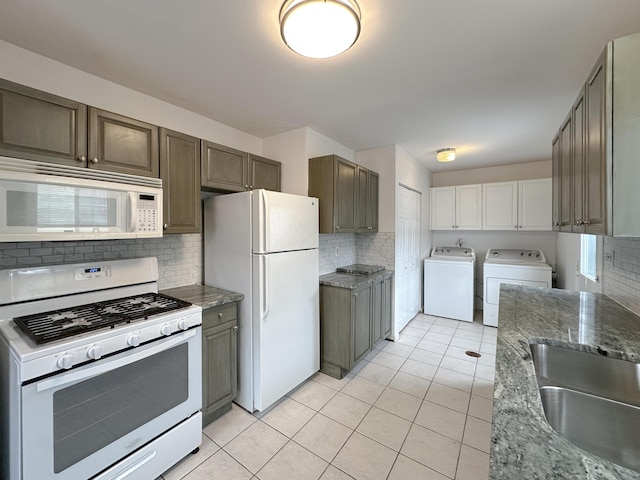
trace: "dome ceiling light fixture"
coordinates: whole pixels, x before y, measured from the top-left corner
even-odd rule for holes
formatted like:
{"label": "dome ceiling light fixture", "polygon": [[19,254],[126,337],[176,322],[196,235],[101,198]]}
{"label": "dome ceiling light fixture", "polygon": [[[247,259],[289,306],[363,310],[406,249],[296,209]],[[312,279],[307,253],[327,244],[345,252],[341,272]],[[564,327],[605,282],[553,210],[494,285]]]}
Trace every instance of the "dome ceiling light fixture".
{"label": "dome ceiling light fixture", "polygon": [[353,0],[286,0],[282,6],[280,12],[280,27],[281,35],[286,45],[295,52],[303,56],[313,58],[329,58],[340,54],[349,49],[356,41],[360,33],[360,24],[361,14],[358,4]]}
{"label": "dome ceiling light fixture", "polygon": [[454,160],[456,156],[456,152],[455,148],[451,147],[447,147],[449,148],[445,148],[437,150],[437,160],[440,162],[449,162]]}

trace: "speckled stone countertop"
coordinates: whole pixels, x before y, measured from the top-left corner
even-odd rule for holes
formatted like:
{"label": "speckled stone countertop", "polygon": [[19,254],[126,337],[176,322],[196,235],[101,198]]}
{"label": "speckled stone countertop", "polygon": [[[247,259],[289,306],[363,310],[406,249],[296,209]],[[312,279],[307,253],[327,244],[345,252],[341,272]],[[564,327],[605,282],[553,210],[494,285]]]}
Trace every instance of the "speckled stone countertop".
{"label": "speckled stone countertop", "polygon": [[537,289],[504,284],[501,288],[496,359],[490,474],[490,480],[539,479],[640,479],[640,474],[590,454],[570,443],[553,430],[546,420],[541,402],[529,343],[544,343],[582,350],[635,361],[640,361],[640,318],[604,295],[553,289]]}
{"label": "speckled stone countertop", "polygon": [[241,300],[244,298],[243,294],[228,291],[213,287],[196,284],[168,289],[160,291],[160,293],[180,299],[200,306],[205,309],[222,305]]}
{"label": "speckled stone countertop", "polygon": [[385,277],[393,274],[393,270],[387,270],[385,269],[373,274],[367,275],[356,275],[345,273],[336,272],[325,274],[320,276],[320,285],[332,286],[337,287],[351,289],[355,289],[368,284],[374,283]]}

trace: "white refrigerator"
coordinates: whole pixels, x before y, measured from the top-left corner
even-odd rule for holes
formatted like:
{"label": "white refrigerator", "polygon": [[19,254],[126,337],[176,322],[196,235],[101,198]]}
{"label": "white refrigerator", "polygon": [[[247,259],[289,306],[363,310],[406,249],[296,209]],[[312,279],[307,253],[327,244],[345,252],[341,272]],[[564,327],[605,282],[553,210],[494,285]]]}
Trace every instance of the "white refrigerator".
{"label": "white refrigerator", "polygon": [[320,355],[319,318],[318,199],[264,190],[244,192],[211,197],[204,202],[204,284],[244,294],[244,299],[239,303],[238,374],[238,390],[235,402],[250,412],[266,409],[319,370]]}

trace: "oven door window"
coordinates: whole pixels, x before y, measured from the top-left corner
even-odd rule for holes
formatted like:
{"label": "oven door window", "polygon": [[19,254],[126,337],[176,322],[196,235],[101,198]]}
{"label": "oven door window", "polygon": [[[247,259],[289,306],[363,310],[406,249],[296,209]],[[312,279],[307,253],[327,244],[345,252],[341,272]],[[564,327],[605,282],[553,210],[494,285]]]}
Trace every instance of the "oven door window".
{"label": "oven door window", "polygon": [[53,430],[54,448],[53,457],[55,474],[62,471],[186,401],[189,394],[188,365],[188,344],[184,343],[133,363],[59,390],[53,394]]}

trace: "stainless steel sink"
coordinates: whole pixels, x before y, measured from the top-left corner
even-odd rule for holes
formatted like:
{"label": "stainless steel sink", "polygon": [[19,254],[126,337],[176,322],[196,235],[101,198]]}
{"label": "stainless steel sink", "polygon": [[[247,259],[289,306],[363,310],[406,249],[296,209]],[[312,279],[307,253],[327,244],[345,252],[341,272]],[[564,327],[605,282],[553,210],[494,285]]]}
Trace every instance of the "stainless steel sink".
{"label": "stainless steel sink", "polygon": [[539,389],[545,414],[550,425],[562,436],[572,443],[588,452],[633,470],[640,472],[640,407],[630,405],[560,387],[545,386]]}
{"label": "stainless steel sink", "polygon": [[531,349],[544,412],[551,427],[573,444],[593,454],[633,470],[640,472],[640,364],[561,347],[532,343]]}
{"label": "stainless steel sink", "polygon": [[531,347],[538,383],[541,387],[546,385],[567,387],[571,389],[593,394],[633,405],[640,406],[640,364],[575,350],[542,344],[532,344]]}

